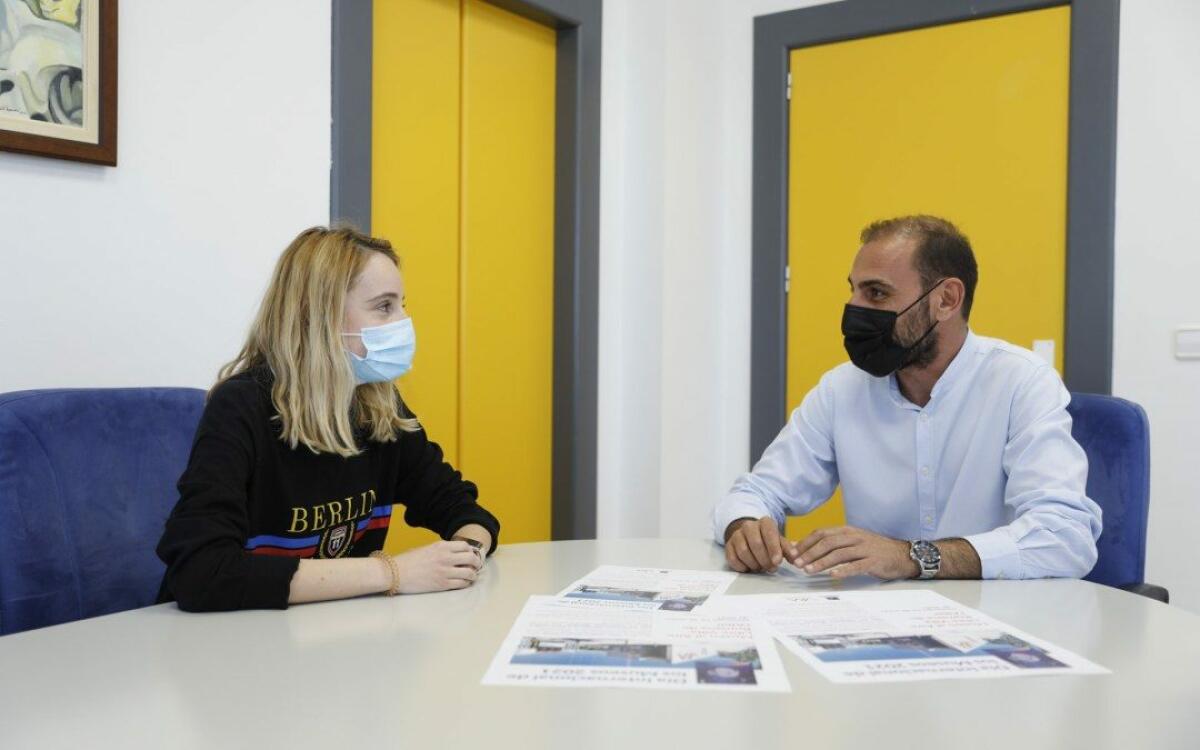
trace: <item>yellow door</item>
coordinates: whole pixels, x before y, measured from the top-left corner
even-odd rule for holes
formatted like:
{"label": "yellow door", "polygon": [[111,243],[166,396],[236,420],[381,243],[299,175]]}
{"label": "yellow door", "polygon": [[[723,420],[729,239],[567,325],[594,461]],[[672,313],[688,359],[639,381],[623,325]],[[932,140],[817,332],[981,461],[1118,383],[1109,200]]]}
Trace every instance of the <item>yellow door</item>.
{"label": "yellow door", "polygon": [[[392,0],[374,3],[372,232],[391,239],[402,259],[409,309],[418,332],[418,352],[412,372],[398,382],[403,396],[451,462],[480,487],[480,501],[501,519],[505,542],[547,540],[550,535],[555,70],[556,32],[479,0]],[[434,540],[433,534],[394,523],[386,546],[391,553]]]}
{"label": "yellow door", "polygon": [[501,518],[507,543],[550,540],[552,399],[554,150],[556,31],[479,0],[466,0],[463,31],[463,69],[462,294],[460,340],[460,463],[467,476],[480,484],[482,501]]}
{"label": "yellow door", "polygon": [[[840,337],[841,310],[849,295],[846,281],[861,228],[873,220],[913,213],[931,213],[954,221],[970,237],[980,268],[980,282],[971,317],[972,330],[1032,349],[1034,340],[1054,340],[1056,365],[1061,369],[1064,323],[1070,8],[1065,6],[799,49],[791,54],[789,190],[788,410],[795,408],[824,372],[847,359]],[[789,520],[788,535],[796,539],[818,527],[844,523],[840,493],[809,517]]]}

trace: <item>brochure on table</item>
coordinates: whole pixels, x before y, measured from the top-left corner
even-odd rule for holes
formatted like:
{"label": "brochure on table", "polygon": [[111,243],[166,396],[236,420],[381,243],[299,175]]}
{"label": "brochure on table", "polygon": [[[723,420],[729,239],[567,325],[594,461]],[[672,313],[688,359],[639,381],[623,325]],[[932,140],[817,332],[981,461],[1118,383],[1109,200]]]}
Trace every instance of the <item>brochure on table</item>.
{"label": "brochure on table", "polygon": [[1103,674],[1109,671],[1071,652],[1041,640],[927,589],[894,591],[834,592],[733,596],[715,600],[709,611],[737,614],[765,623],[787,648],[828,679],[840,683],[888,682],[956,678],[976,678],[1057,675]]}
{"label": "brochure on table", "polygon": [[598,607],[658,609],[673,611],[690,611],[703,606],[710,598],[722,595],[737,578],[735,573],[720,571],[703,571],[613,566],[599,566],[586,576],[572,583],[559,594],[560,598],[591,602]]}
{"label": "brochure on table", "polygon": [[483,684],[574,687],[605,687],[786,692],[789,687],[771,636],[762,624],[736,614],[710,615],[702,611],[681,612],[643,608],[595,608],[586,600],[557,599],[553,597],[537,596],[529,598],[484,677]]}
{"label": "brochure on table", "polygon": [[565,588],[557,597],[531,596],[489,668],[483,683],[499,685],[604,686],[707,690],[786,691],[789,687],[775,647],[775,639],[820,674],[836,683],[872,683],[937,679],[1106,674],[1107,670],[1072,652],[1039,639],[930,590],[815,591],[756,595],[724,595],[737,576],[728,572],[602,566]]}

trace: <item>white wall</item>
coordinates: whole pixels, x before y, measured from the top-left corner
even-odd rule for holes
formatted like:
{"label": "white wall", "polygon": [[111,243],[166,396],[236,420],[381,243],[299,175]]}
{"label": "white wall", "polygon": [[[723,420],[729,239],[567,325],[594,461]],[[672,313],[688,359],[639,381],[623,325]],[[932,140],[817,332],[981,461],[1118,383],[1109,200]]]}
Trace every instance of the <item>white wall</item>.
{"label": "white wall", "polygon": [[708,510],[728,489],[734,478],[749,467],[752,102],[753,18],[758,15],[819,4],[815,1],[749,0],[667,0],[672,15],[669,23],[667,115],[668,147],[667,201],[668,233],[664,249],[662,483],[661,532],[663,536],[711,536]]}
{"label": "white wall", "polygon": [[601,222],[599,361],[598,386],[598,537],[651,537],[659,535],[659,477],[661,427],[662,245],[665,234],[664,206],[665,132],[663,127],[666,55],[661,45],[666,33],[667,12],[664,4],[619,0],[604,5],[602,65]]}
{"label": "white wall", "polygon": [[709,536],[708,509],[748,464],[751,128],[751,65],[753,16],[810,3],[763,0],[605,0],[602,174],[599,496],[599,535]]}
{"label": "white wall", "polygon": [[1151,424],[1152,456],[1152,494],[1147,578],[1170,589],[1173,602],[1200,613],[1200,579],[1195,574],[1195,540],[1200,528],[1200,361],[1179,361],[1173,357],[1173,331],[1180,326],[1200,326],[1200,298],[1194,285],[1200,276],[1200,236],[1195,219],[1200,193],[1200,99],[1195,82],[1200,78],[1200,49],[1194,41],[1200,26],[1200,5],[1193,0],[1158,0],[1154,2],[1123,2],[1121,12],[1116,240],[1114,392],[1144,405]]}
{"label": "white wall", "polygon": [[0,168],[0,391],[65,386],[211,385],[217,367],[237,353],[276,256],[301,228],[328,221],[330,140],[330,0],[251,0],[233,3],[138,2],[122,4],[119,22],[119,167],[109,168],[2,153]]}
{"label": "white wall", "polygon": [[[748,465],[753,17],[818,3],[793,0],[606,0],[604,166],[600,362],[626,373],[619,390],[613,372],[601,371],[601,421],[626,427],[601,433],[601,535],[657,532],[663,536],[706,536],[708,508]],[[1122,3],[1116,263],[1117,267],[1114,390],[1146,406],[1153,426],[1153,491],[1148,578],[1171,589],[1174,602],[1200,612],[1200,581],[1190,574],[1192,538],[1200,529],[1200,470],[1194,456],[1200,441],[1200,363],[1173,360],[1170,332],[1180,324],[1200,325],[1200,310],[1191,280],[1200,276],[1200,247],[1191,220],[1200,185],[1200,98],[1192,92],[1200,71],[1200,50],[1188,38],[1200,25],[1200,6],[1192,0]],[[661,308],[643,300],[638,311],[628,310],[631,278],[642,295],[661,288]],[[662,162],[624,147],[631,142],[666,146]],[[661,246],[661,267],[645,255]],[[646,460],[657,453],[662,463],[656,473]],[[626,397],[634,390],[642,397],[635,404]],[[627,471],[631,462],[643,462],[638,472]],[[661,209],[662,223],[650,216]]]}

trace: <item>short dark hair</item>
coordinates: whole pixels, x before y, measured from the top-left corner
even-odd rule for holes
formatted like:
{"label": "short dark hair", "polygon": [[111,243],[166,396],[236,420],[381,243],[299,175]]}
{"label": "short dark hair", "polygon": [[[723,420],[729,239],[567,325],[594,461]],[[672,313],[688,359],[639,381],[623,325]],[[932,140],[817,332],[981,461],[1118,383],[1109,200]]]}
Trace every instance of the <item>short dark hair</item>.
{"label": "short dark hair", "polygon": [[944,278],[957,278],[963,283],[965,291],[961,309],[964,320],[968,321],[978,280],[978,267],[968,238],[950,221],[930,215],[911,215],[876,221],[865,227],[860,234],[860,243],[865,244],[874,240],[896,236],[913,237],[919,241],[913,257],[913,263],[926,289]]}

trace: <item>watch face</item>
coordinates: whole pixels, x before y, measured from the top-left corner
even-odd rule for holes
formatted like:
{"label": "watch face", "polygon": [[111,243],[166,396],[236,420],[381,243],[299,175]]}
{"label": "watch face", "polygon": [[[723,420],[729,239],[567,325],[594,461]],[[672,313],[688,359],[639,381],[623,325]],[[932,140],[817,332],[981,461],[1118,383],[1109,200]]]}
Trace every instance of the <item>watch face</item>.
{"label": "watch face", "polygon": [[924,564],[930,565],[934,565],[940,562],[940,553],[936,546],[928,542],[917,542],[913,548],[913,552],[918,561]]}

